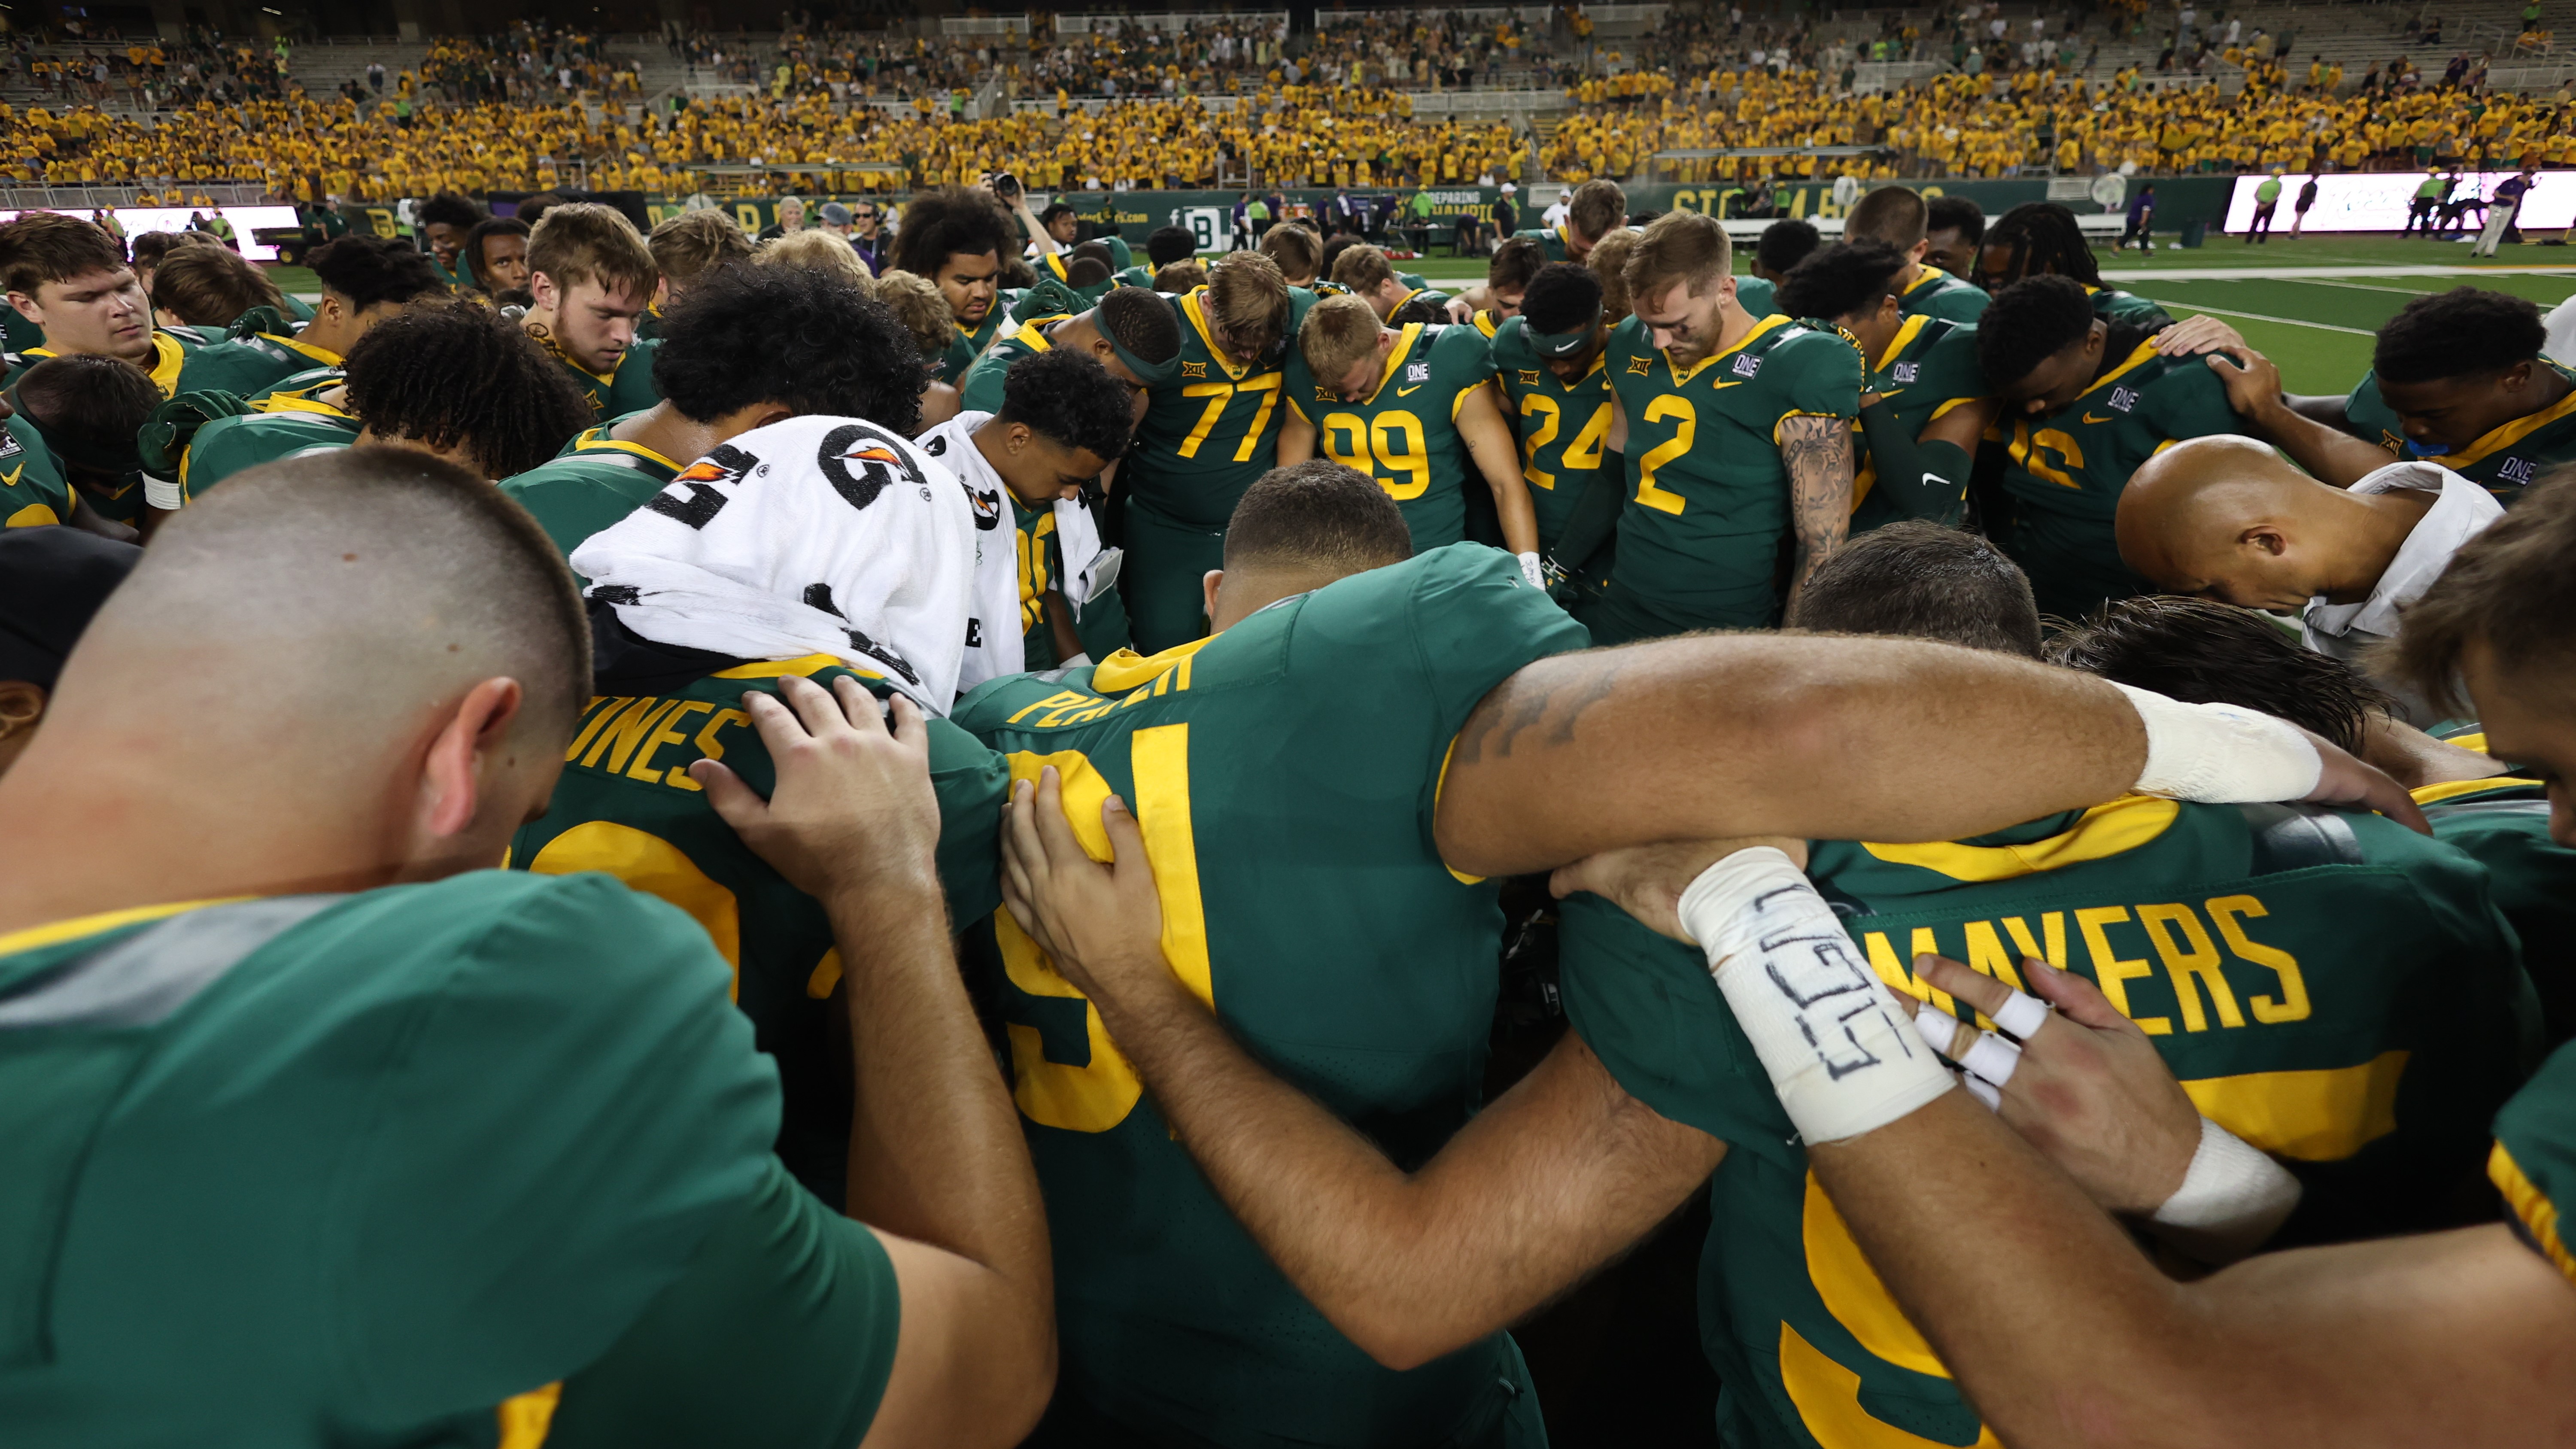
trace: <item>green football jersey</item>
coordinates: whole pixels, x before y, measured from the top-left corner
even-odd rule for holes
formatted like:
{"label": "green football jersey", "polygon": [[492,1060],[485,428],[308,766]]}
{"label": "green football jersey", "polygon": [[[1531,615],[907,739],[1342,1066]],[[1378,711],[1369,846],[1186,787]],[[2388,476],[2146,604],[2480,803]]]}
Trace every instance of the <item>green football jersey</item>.
{"label": "green football jersey", "polygon": [[2506,1199],[2519,1235],[2561,1272],[2576,1283],[2576,1257],[2565,1241],[2560,1203],[2576,1206],[2576,1044],[2560,1048],[2497,1116],[2494,1129],[2495,1143],[2489,1158],[2489,1177]]}
{"label": "green football jersey", "polygon": [[[2421,453],[2408,443],[2397,414],[2382,399],[2374,372],[2366,372],[2345,402],[2351,430],[2386,449],[2395,458],[2425,458],[2438,463],[2483,486],[2509,508],[2540,475],[2560,463],[2576,461],[2576,390],[2549,407],[2495,428],[2465,448],[2449,453]],[[2576,370],[2544,358],[2539,364],[2576,383]]]}
{"label": "green football jersey", "polygon": [[1902,309],[1907,316],[1924,316],[1962,323],[1974,323],[1987,307],[1989,296],[1983,290],[1936,267],[1922,264],[1918,278],[1899,296]]}
{"label": "green football jersey", "polygon": [[181,459],[177,480],[184,504],[231,475],[261,465],[353,445],[362,427],[356,420],[335,413],[292,411],[252,413],[213,419],[199,429]]}
{"label": "green football jersey", "polygon": [[1594,475],[1606,466],[1605,446],[1613,414],[1606,347],[1583,377],[1570,385],[1559,379],[1529,341],[1526,321],[1516,316],[1501,323],[1492,334],[1492,360],[1509,417],[1515,429],[1526,482],[1534,508],[1540,553],[1551,552],[1573,507]]}
{"label": "green football jersey", "polygon": [[1314,377],[1301,352],[1290,351],[1285,370],[1288,405],[1315,428],[1317,454],[1370,474],[1401,508],[1418,554],[1463,540],[1467,515],[1465,488],[1485,485],[1454,422],[1471,393],[1495,373],[1491,348],[1471,326],[1411,323],[1400,329],[1373,392],[1365,399],[1349,402]]}
{"label": "green football jersey", "polygon": [[[181,371],[188,357],[207,343],[195,329],[159,327],[152,334],[154,356],[144,367],[164,399],[175,395]],[[13,387],[25,371],[41,361],[59,355],[53,349],[39,344],[11,355],[8,361],[9,374],[5,380],[5,386]]]}
{"label": "green football jersey", "polygon": [[[1104,858],[1100,803],[1113,790],[1135,811],[1162,898],[1166,951],[1177,974],[1268,1067],[1354,1125],[1408,1169],[1427,1161],[1474,1110],[1496,994],[1501,923],[1495,885],[1451,873],[1431,844],[1434,801],[1451,742],[1481,697],[1524,663],[1585,644],[1584,634],[1493,549],[1454,545],[1275,604],[1210,639],[1145,659],[1128,653],[1056,676],[1004,676],[968,695],[955,718],[1008,756],[1015,780],[1057,767],[1075,832]],[[1123,1442],[1256,1446],[1469,1443],[1503,1412],[1513,1370],[1503,1334],[1404,1373],[1382,1368],[1331,1326],[1283,1276],[1213,1193],[1086,1002],[1004,912],[994,917],[1007,975],[1001,1005],[1014,1056],[1016,1091],[1050,1216],[1063,1364],[1058,1391],[1127,1431]]]}
{"label": "green football jersey", "polygon": [[[2485,1125],[2518,1082],[2527,1017],[2515,938],[2491,901],[2485,872],[2457,852],[2379,817],[2289,806],[2205,806],[2134,796],[1969,841],[1901,846],[1818,843],[1808,871],[1876,975],[1912,989],[1914,955],[1934,951],[2020,986],[2019,962],[2034,956],[2086,976],[2147,1034],[2204,1115],[2289,1165],[2306,1190],[2275,1245],[2370,1237],[2440,1224],[2485,1151]],[[1654,934],[1596,896],[1566,902],[1560,955],[1568,1019],[1625,1088],[1662,1114],[1731,1144],[1711,1184],[1713,1224],[1699,1271],[1702,1337],[1726,1389],[1720,1413],[1730,1445],[1979,1442],[1980,1426],[1938,1359],[1885,1290],[1808,1169],[1803,1148],[1696,948]]]}
{"label": "green football jersey", "polygon": [[345,367],[329,365],[296,372],[252,392],[239,395],[257,411],[324,411],[339,413],[340,409],[320,402],[320,395],[346,383]]}
{"label": "green football jersey", "polygon": [[[1989,395],[1977,358],[1974,325],[1920,313],[1907,319],[1874,370],[1901,434],[1916,438],[1931,422],[1961,405]],[[1874,491],[1878,476],[1865,438],[1856,427],[1854,499],[1851,533],[1855,535],[1907,516],[1885,493]],[[1960,479],[1958,497],[1939,521],[1956,525],[1963,514],[1967,479]]]}
{"label": "green football jersey", "polygon": [[[734,999],[753,1024],[759,1049],[775,1059],[785,1100],[775,1148],[791,1172],[827,1204],[842,1202],[851,1106],[846,1030],[834,1044],[841,962],[822,906],[788,884],[717,815],[686,768],[697,759],[719,759],[765,797],[774,785],[774,765],[740,705],[745,691],[775,692],[777,678],[798,674],[826,687],[845,673],[882,690],[880,678],[819,654],[789,661],[741,663],[641,640],[621,629],[604,644],[598,695],[587,709],[544,817],[519,829],[509,853],[511,867],[549,875],[600,870],[678,907],[697,920],[734,973]],[[1000,758],[946,720],[933,719],[931,772],[944,820],[938,859],[956,920],[978,920],[999,906],[995,863],[1006,776]]]}
{"label": "green football jersey", "polygon": [[[2526,969],[2536,989],[2551,1045],[2576,1036],[2576,849],[2557,843],[2551,836],[2545,786],[2538,780],[2502,776],[2427,786],[2412,792],[2438,839],[2463,851],[2488,869],[2497,904],[2521,940]],[[2454,737],[2451,743],[2483,752],[2486,742],[2482,734]]]}
{"label": "green football jersey", "polygon": [[[1056,252],[1038,260],[1036,265],[1042,276],[1051,278],[1064,286],[1087,304],[1094,303],[1121,284],[1121,276],[1115,267],[1109,277],[1098,282],[1079,286],[1070,282],[1068,252]],[[1122,261],[1119,266],[1127,266],[1130,262]],[[1149,275],[1145,285],[1151,287]]]}
{"label": "green football jersey", "polygon": [[1290,313],[1279,351],[1244,365],[1216,346],[1205,312],[1207,289],[1202,287],[1169,299],[1180,320],[1181,348],[1174,376],[1149,390],[1147,409],[1119,471],[1118,487],[1126,496],[1124,519],[1126,557],[1118,585],[1140,649],[1154,653],[1200,636],[1206,628],[1201,581],[1206,571],[1222,567],[1224,529],[1245,488],[1276,464],[1283,353],[1294,353],[1296,329],[1316,296],[1305,288],[1288,288]]}
{"label": "green football jersey", "polygon": [[181,366],[176,391],[219,390],[247,398],[265,392],[288,377],[317,368],[339,368],[341,357],[290,337],[264,333],[245,338],[212,344],[187,355]]}
{"label": "green football jersey", "polygon": [[566,558],[588,538],[622,520],[682,472],[684,465],[643,447],[614,439],[610,434],[624,416],[578,435],[554,459],[498,483],[500,490],[528,509]]}
{"label": "green football jersey", "polygon": [[69,523],[74,509],[73,491],[40,431],[22,415],[12,415],[0,424],[0,529]]}
{"label": "green football jersey", "polygon": [[2176,441],[2244,431],[2245,423],[2228,406],[2224,385],[2198,357],[2160,357],[2149,338],[2064,408],[2042,419],[2009,419],[2007,464],[2000,479],[2010,514],[1997,531],[2005,549],[2027,573],[2041,614],[2078,620],[2106,601],[2144,592],[2150,587],[2121,560],[2113,533],[2119,497],[2135,468]]}
{"label": "green football jersey", "polygon": [[954,324],[955,335],[940,365],[939,380],[956,386],[966,372],[992,342],[1008,328],[1007,306],[1003,298],[998,295],[982,322],[971,328],[962,323]]}
{"label": "green football jersey", "polygon": [[1766,279],[1749,274],[1735,276],[1738,305],[1750,315],[1759,318],[1770,316],[1778,311],[1776,303],[1776,284]]}
{"label": "green football jersey", "polygon": [[18,354],[43,346],[44,336],[42,327],[20,315],[14,307],[0,307],[0,349],[10,354]]}
{"label": "green football jersey", "polygon": [[1855,417],[1863,369],[1857,350],[1836,333],[1817,331],[1773,314],[1732,347],[1706,356],[1686,372],[1674,367],[1633,316],[1614,329],[1607,348],[1607,372],[1627,418],[1627,498],[1619,522],[1616,562],[1603,612],[1603,643],[1712,627],[1763,627],[1775,621],[1781,591],[1776,581],[1792,536],[1787,474],[1777,447],[1780,423],[1795,416]]}
{"label": "green football jersey", "polygon": [[[865,1433],[892,1362],[899,1312],[891,1267],[872,1236],[795,1189],[770,1154],[779,1090],[742,1017],[724,1004],[728,973],[686,916],[596,875],[560,880],[481,871],[365,892],[157,906],[66,921],[1,938],[0,1132],[11,1145],[0,1234],[0,1416],[15,1441],[52,1446],[222,1442],[492,1446],[552,1405],[552,1446],[644,1442],[630,1418],[650,1402],[657,1430],[684,1441],[849,1446]],[[798,1333],[841,1342],[824,1355],[798,1347]]]}
{"label": "green football jersey", "polygon": [[1515,231],[1513,237],[1538,242],[1545,254],[1545,260],[1550,263],[1577,261],[1569,252],[1566,242],[1566,226],[1561,224],[1555,227]]}
{"label": "green football jersey", "polygon": [[1009,368],[1021,359],[1052,348],[1045,329],[1070,318],[1068,313],[1030,319],[994,339],[964,372],[957,385],[960,393],[960,411],[1000,412],[1004,398],[1004,381]]}
{"label": "green football jersey", "polygon": [[2122,290],[2086,285],[2096,315],[2107,322],[2132,324],[2153,330],[2169,324],[2174,320],[2157,302]]}
{"label": "green football jersey", "polygon": [[661,399],[652,377],[652,364],[660,341],[638,338],[626,350],[607,374],[593,373],[557,351],[557,358],[587,398],[597,416],[604,421],[648,408]]}

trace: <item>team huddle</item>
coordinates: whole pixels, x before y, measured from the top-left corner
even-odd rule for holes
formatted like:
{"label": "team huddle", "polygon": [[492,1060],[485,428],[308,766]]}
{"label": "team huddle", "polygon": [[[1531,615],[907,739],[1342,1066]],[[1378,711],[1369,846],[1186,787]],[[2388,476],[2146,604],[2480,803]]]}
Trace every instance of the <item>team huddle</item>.
{"label": "team huddle", "polygon": [[[29,1443],[1545,1445],[1541,1387],[1510,1332],[1701,1200],[1696,1298],[1728,1445],[2558,1443],[2576,1437],[2576,1271],[2555,1204],[2576,1191],[2576,708],[2576,390],[2529,301],[2467,286],[2408,304],[2343,396],[2297,397],[2234,330],[2105,285],[2071,213],[1869,191],[1834,241],[1782,222],[1739,260],[1719,221],[1676,212],[1633,226],[1620,188],[1592,180],[1452,296],[1361,239],[1290,221],[1211,261],[1174,228],[1135,248],[978,187],[915,195],[877,273],[832,231],[755,242],[722,211],[638,227],[600,203],[320,246],[309,305],[218,244],[115,238],[48,212],[0,226],[12,348],[0,466],[0,1184],[0,1420]],[[1551,938],[1552,1046],[1484,1101],[1507,942]],[[475,293],[500,258],[524,306]]]}

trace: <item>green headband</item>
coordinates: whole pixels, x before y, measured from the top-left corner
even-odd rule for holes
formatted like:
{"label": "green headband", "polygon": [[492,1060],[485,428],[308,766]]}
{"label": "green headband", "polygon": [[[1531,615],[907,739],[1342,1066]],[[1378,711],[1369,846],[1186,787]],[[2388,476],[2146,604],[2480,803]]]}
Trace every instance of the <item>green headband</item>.
{"label": "green headband", "polygon": [[1529,329],[1529,338],[1536,351],[1545,357],[1553,358],[1570,356],[1579,351],[1589,342],[1592,332],[1603,316],[1603,310],[1597,303],[1594,312],[1575,328],[1562,332],[1542,333],[1533,328]]}
{"label": "green headband", "polygon": [[1109,342],[1116,356],[1138,380],[1148,386],[1160,386],[1170,381],[1178,372],[1180,361],[1178,353],[1160,363],[1149,363],[1128,350],[1107,328],[1103,327],[1101,333]]}

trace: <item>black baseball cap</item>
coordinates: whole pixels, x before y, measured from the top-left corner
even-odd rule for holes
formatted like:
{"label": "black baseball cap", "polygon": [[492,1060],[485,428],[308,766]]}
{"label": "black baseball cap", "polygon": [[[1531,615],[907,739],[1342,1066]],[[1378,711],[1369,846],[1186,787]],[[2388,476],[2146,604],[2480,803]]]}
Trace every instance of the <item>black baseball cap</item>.
{"label": "black baseball cap", "polygon": [[143,551],[134,544],[109,540],[70,526],[56,525],[0,530],[0,679],[33,683],[51,692],[67,656],[98,610],[127,576]]}

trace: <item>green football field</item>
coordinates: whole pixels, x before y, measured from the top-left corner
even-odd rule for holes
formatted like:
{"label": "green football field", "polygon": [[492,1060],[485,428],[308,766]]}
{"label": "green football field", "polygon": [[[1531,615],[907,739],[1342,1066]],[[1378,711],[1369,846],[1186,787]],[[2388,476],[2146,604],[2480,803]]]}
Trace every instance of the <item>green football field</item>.
{"label": "green football field", "polygon": [[[2469,244],[2392,238],[2281,239],[2251,247],[2234,238],[2214,237],[2205,247],[2185,250],[2164,241],[2153,254],[2096,252],[2107,281],[2158,300],[2177,318],[2204,311],[2222,317],[2280,366],[2287,390],[2300,393],[2346,392],[2368,367],[2372,334],[2412,298],[2469,284],[2530,298],[2545,310],[2576,293],[2576,248],[2530,245],[2506,248],[2496,259],[2471,262]],[[1402,265],[1437,282],[1481,278],[1479,261],[1436,257]],[[2327,276],[2294,275],[2314,270],[2332,272]]]}

